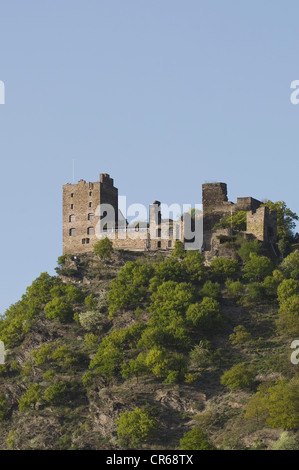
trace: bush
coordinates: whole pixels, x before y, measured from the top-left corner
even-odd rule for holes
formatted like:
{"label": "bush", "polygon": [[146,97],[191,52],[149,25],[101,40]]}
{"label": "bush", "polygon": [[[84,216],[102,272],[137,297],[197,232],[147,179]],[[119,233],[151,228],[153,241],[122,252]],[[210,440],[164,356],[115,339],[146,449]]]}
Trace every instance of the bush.
{"label": "bush", "polygon": [[225,282],[228,278],[233,280],[238,276],[239,270],[239,265],[237,261],[232,259],[224,258],[218,257],[220,258],[214,258],[211,264],[211,271],[212,275],[215,280],[221,282]]}
{"label": "bush", "polygon": [[42,389],[40,385],[38,384],[31,384],[28,388],[27,390],[22,396],[19,401],[19,409],[20,411],[24,411],[31,407],[33,405],[34,405],[41,399],[42,395]]}
{"label": "bush", "polygon": [[229,370],[225,371],[220,380],[222,385],[226,386],[232,390],[239,389],[249,388],[253,385],[256,374],[256,369],[252,366],[246,366],[245,363],[241,363],[234,366]]}
{"label": "bush", "polygon": [[200,329],[214,329],[223,326],[223,317],[221,311],[220,305],[216,300],[206,296],[200,304],[191,304],[188,309],[186,313],[186,317],[187,321],[195,326]]}
{"label": "bush", "polygon": [[216,448],[211,443],[208,439],[207,435],[198,427],[194,427],[192,430],[184,434],[184,435],[180,441],[180,449],[183,450],[216,450]]}
{"label": "bush", "polygon": [[242,243],[238,251],[238,254],[244,263],[250,260],[250,257],[251,253],[258,255],[260,254],[261,250],[261,243],[257,240],[253,240],[255,241],[250,241]]}
{"label": "bush", "polygon": [[113,250],[113,245],[111,241],[111,240],[106,237],[100,240],[96,243],[95,244],[93,250],[96,255],[100,258],[110,258],[112,254]]}
{"label": "bush", "polygon": [[260,282],[264,280],[266,276],[270,276],[273,271],[273,267],[272,263],[270,259],[264,256],[259,256],[251,252],[249,261],[245,265],[243,269],[244,274],[244,278],[248,281],[256,282]]}
{"label": "bush", "polygon": [[102,328],[103,323],[105,320],[104,315],[96,311],[86,311],[88,312],[83,312],[79,314],[79,322],[82,327],[86,330],[89,331],[93,331],[95,330],[100,331]]}
{"label": "bush", "polygon": [[283,431],[278,440],[272,445],[272,450],[280,451],[285,450],[299,450],[299,444],[298,437],[297,435],[287,431]]}
{"label": "bush", "polygon": [[247,331],[245,327],[241,325],[238,326],[233,329],[234,333],[229,336],[229,340],[230,340],[232,344],[237,345],[242,345],[251,341],[251,334]]}
{"label": "bush", "polygon": [[121,446],[128,447],[138,447],[150,437],[155,431],[157,427],[157,423],[149,414],[149,413],[143,410],[136,406],[135,410],[121,413],[119,417],[116,421],[117,427],[117,433],[119,441]]}
{"label": "bush", "polygon": [[281,270],[285,277],[294,279],[299,280],[299,250],[297,250],[287,256],[282,262],[280,266]]}
{"label": "bush", "polygon": [[177,257],[175,258],[180,258],[180,259],[184,258],[186,251],[185,253],[184,242],[183,244],[180,240],[176,240],[174,247],[174,249],[172,252],[172,256]]}
{"label": "bush", "polygon": [[60,404],[62,399],[65,395],[67,387],[65,383],[61,381],[57,381],[47,388],[46,389],[44,393],[44,400],[49,403],[52,404]]}
{"label": "bush", "polygon": [[228,291],[229,295],[230,295],[235,299],[239,298],[244,294],[245,290],[245,288],[243,284],[239,281],[234,281],[228,280],[226,283],[226,287]]}
{"label": "bush", "polygon": [[299,288],[298,281],[297,281],[293,279],[286,279],[281,282],[277,289],[277,295],[279,303],[281,303],[284,301],[288,300],[291,296],[299,294]]}
{"label": "bush", "polygon": [[48,302],[44,309],[45,314],[48,319],[57,319],[62,322],[67,322],[71,320],[73,316],[73,310],[70,304],[65,301],[61,298],[57,297],[55,297],[52,301]]}
{"label": "bush", "polygon": [[219,283],[215,282],[214,284],[212,281],[206,281],[201,290],[201,296],[205,297],[209,297],[215,299],[219,299],[221,296],[221,289]]}
{"label": "bush", "polygon": [[299,295],[292,295],[292,296],[283,301],[280,305],[279,312],[279,317],[277,323],[278,329],[286,333],[291,335],[295,335],[299,334]]}

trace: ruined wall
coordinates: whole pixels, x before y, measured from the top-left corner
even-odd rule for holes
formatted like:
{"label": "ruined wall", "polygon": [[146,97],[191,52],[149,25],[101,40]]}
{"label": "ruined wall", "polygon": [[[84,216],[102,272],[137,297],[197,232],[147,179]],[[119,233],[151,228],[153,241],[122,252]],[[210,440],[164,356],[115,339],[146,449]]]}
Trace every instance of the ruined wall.
{"label": "ruined wall", "polygon": [[247,233],[251,234],[257,239],[262,242],[267,243],[275,243],[277,240],[277,216],[275,211],[271,211],[266,207],[260,207],[254,212],[247,212]]}
{"label": "ruined wall", "polygon": [[203,247],[205,251],[211,251],[211,239],[214,225],[219,222],[221,218],[226,217],[234,210],[234,204],[228,201],[227,194],[227,185],[224,183],[207,183],[202,185],[202,193],[203,215]]}

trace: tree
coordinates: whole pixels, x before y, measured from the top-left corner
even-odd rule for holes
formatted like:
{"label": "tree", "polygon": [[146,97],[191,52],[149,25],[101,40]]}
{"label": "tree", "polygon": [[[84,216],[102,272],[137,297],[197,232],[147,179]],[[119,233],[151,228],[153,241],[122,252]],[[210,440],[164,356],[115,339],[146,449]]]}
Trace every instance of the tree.
{"label": "tree", "polygon": [[72,318],[73,314],[73,310],[70,304],[61,298],[59,297],[54,297],[53,301],[48,302],[44,309],[45,314],[48,319],[57,319],[63,322],[69,321]]}
{"label": "tree", "polygon": [[299,334],[299,295],[292,295],[280,304],[279,313],[279,317],[277,323],[278,329],[290,335],[295,335]]}
{"label": "tree", "polygon": [[217,300],[213,299],[209,297],[205,297],[200,304],[191,304],[188,309],[186,313],[186,317],[187,321],[195,326],[200,329],[206,330],[219,328],[219,327],[223,326],[223,318],[220,306]]}
{"label": "tree", "polygon": [[42,389],[40,385],[38,384],[31,384],[26,391],[22,396],[19,401],[19,409],[20,411],[24,411],[31,407],[31,405],[34,405],[41,399],[42,395]]}
{"label": "tree", "polygon": [[228,279],[235,279],[239,272],[239,263],[235,260],[226,258],[218,257],[219,258],[214,258],[211,264],[211,272],[213,277],[216,281],[223,282]]}
{"label": "tree", "polygon": [[255,241],[251,241],[243,242],[240,247],[238,251],[238,255],[239,255],[243,262],[249,261],[251,252],[256,254],[259,255],[261,251],[261,243],[257,240],[253,240]]}
{"label": "tree", "polygon": [[282,262],[280,267],[283,274],[288,278],[292,278],[298,280],[299,280],[299,250],[295,250],[295,251],[287,256]]}
{"label": "tree", "polygon": [[106,237],[102,239],[95,243],[93,250],[96,255],[101,258],[110,258],[113,251],[113,246],[112,241],[108,238]]}
{"label": "tree", "polygon": [[199,251],[191,250],[187,250],[184,258],[181,264],[185,267],[186,275],[190,282],[199,283],[204,281],[206,277],[206,268],[204,264],[204,257]]}
{"label": "tree", "polygon": [[220,220],[213,228],[213,230],[224,229],[233,227],[232,228],[233,230],[240,231],[245,231],[246,229],[247,217],[247,212],[245,211],[240,210],[234,214],[224,218],[220,219]]}
{"label": "tree", "polygon": [[295,221],[299,219],[298,215],[289,209],[284,201],[273,202],[269,200],[263,205],[272,211],[276,211],[277,215],[277,233],[278,239],[282,239],[287,237],[292,236],[293,230],[295,229],[296,225]]}
{"label": "tree", "polygon": [[172,256],[177,257],[175,258],[180,258],[180,259],[184,258],[186,251],[185,253],[184,243],[179,240],[176,240],[174,247],[174,249],[172,252]]}
{"label": "tree", "polygon": [[246,367],[245,363],[235,364],[230,370],[225,371],[220,380],[221,384],[226,386],[230,388],[231,390],[249,388],[253,385],[256,374],[256,371],[254,367],[250,365]]}
{"label": "tree", "polygon": [[206,281],[201,290],[201,296],[206,297],[214,298],[215,299],[219,299],[221,296],[221,289],[219,283],[215,282],[214,284],[212,281]]}
{"label": "tree", "polygon": [[147,411],[143,410],[136,406],[135,410],[121,413],[119,417],[116,421],[118,438],[121,446],[134,448],[139,446],[149,438],[154,433],[157,428],[157,423],[155,419],[151,417]]}
{"label": "tree", "polygon": [[243,325],[239,325],[235,327],[233,331],[235,332],[229,336],[229,340],[230,340],[232,344],[237,345],[241,345],[245,343],[248,343],[251,339],[251,335],[246,329]]}
{"label": "tree", "polygon": [[280,304],[284,301],[288,300],[291,296],[295,295],[299,295],[299,288],[298,281],[297,281],[293,279],[286,279],[281,282],[277,289],[277,297]]}
{"label": "tree", "polygon": [[216,450],[215,446],[210,442],[206,434],[198,427],[194,427],[193,429],[188,432],[184,434],[180,441],[180,450]]}
{"label": "tree", "polygon": [[259,256],[251,252],[249,261],[245,265],[243,269],[244,274],[244,278],[249,281],[255,281],[259,282],[264,280],[266,276],[271,275],[273,271],[273,267],[272,263],[270,259],[264,256]]}
{"label": "tree", "polygon": [[45,390],[44,395],[44,400],[47,402],[51,404],[59,404],[65,395],[67,387],[65,382],[59,380],[55,382]]}

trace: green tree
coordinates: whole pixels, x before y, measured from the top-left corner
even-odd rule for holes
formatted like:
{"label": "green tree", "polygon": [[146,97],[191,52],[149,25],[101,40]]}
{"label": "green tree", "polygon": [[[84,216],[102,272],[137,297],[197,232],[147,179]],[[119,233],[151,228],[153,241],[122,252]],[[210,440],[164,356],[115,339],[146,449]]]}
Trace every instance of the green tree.
{"label": "green tree", "polygon": [[179,240],[176,240],[173,251],[172,252],[172,256],[173,256],[180,259],[184,258],[186,251],[185,253],[184,243]]}
{"label": "green tree", "polygon": [[206,297],[214,298],[215,299],[219,299],[221,296],[221,289],[219,283],[215,282],[214,284],[211,280],[205,282],[201,290],[201,296]]}
{"label": "green tree", "polygon": [[206,278],[207,273],[206,272],[206,268],[204,264],[204,257],[199,251],[191,250],[187,250],[184,258],[182,264],[184,268],[185,274],[189,281],[193,283],[203,283]]}
{"label": "green tree", "polygon": [[19,401],[19,409],[20,411],[24,411],[31,407],[31,406],[36,404],[42,397],[42,389],[40,385],[38,384],[31,384],[26,391],[22,396]]}
{"label": "green tree", "polygon": [[259,255],[261,251],[261,243],[257,240],[253,240],[255,241],[247,241],[242,243],[238,251],[238,255],[239,255],[243,262],[249,261],[250,257],[250,254],[253,253],[257,255]]}
{"label": "green tree", "polygon": [[184,434],[180,441],[180,449],[183,450],[216,450],[215,446],[210,442],[206,434],[198,427],[194,427],[193,429],[188,432]]}
{"label": "green tree", "polygon": [[94,253],[100,258],[110,258],[112,254],[113,250],[113,246],[112,241],[108,238],[106,237],[96,242],[93,248]]}
{"label": "green tree", "polygon": [[220,381],[222,385],[226,386],[232,390],[239,389],[249,388],[253,385],[256,374],[256,370],[252,365],[246,366],[245,363],[239,363],[234,366],[230,369],[224,372],[222,376]]}
{"label": "green tree", "polygon": [[188,322],[192,324],[196,327],[204,330],[215,329],[223,326],[224,322],[221,310],[220,305],[217,300],[213,299],[209,297],[205,297],[200,304],[191,304],[188,309],[186,313],[186,318]]}
{"label": "green tree", "polygon": [[148,412],[137,407],[132,411],[128,411],[121,413],[119,417],[116,421],[118,438],[121,446],[134,448],[139,447],[142,443],[147,441],[154,433],[157,428],[157,423],[155,419],[151,417]]}
{"label": "green tree", "polygon": [[229,339],[233,345],[242,345],[247,343],[252,340],[251,339],[251,335],[246,329],[243,325],[239,325],[234,328],[233,332],[229,337]]}
{"label": "green tree", "polygon": [[280,304],[279,313],[279,317],[277,323],[278,329],[290,335],[295,335],[299,334],[299,295],[292,295]]}
{"label": "green tree", "polygon": [[299,295],[299,288],[298,281],[293,279],[284,279],[280,284],[277,289],[277,297],[280,304],[284,301],[288,300],[291,296],[295,295]]}
{"label": "green tree", "polygon": [[214,258],[211,264],[211,272],[214,279],[219,282],[224,282],[228,279],[234,279],[238,276],[239,270],[239,265],[237,261],[232,259],[217,257],[219,258]]}
{"label": "green tree", "polygon": [[46,402],[52,404],[59,404],[65,396],[67,387],[65,382],[59,380],[55,382],[51,385],[52,386],[47,387],[44,393],[44,397],[43,397]]}
{"label": "green tree", "polygon": [[299,280],[299,250],[295,250],[295,251],[287,256],[282,262],[280,268],[285,277],[294,279]]}
{"label": "green tree", "polygon": [[245,265],[243,269],[244,274],[244,278],[248,281],[254,281],[259,282],[264,280],[266,276],[271,275],[273,271],[273,267],[272,263],[270,259],[264,256],[259,256],[251,252],[249,261]]}
{"label": "green tree", "polygon": [[48,319],[57,319],[62,322],[67,322],[71,320],[73,316],[73,310],[71,305],[60,297],[54,297],[53,301],[48,302],[44,309],[45,314]]}
{"label": "green tree", "polygon": [[277,215],[277,235],[279,239],[285,238],[291,235],[296,226],[296,222],[298,218],[297,214],[295,213],[287,207],[284,201],[273,202],[269,200],[263,205],[272,211],[276,211]]}

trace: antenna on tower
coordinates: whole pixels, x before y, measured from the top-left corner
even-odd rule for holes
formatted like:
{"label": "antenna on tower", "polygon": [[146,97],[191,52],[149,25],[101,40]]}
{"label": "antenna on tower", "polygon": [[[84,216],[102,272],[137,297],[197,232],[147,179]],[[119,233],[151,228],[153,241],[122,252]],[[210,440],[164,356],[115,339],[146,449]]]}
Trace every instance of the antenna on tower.
{"label": "antenna on tower", "polygon": [[75,161],[73,158],[73,169],[72,167],[73,171],[73,184],[75,184]]}

